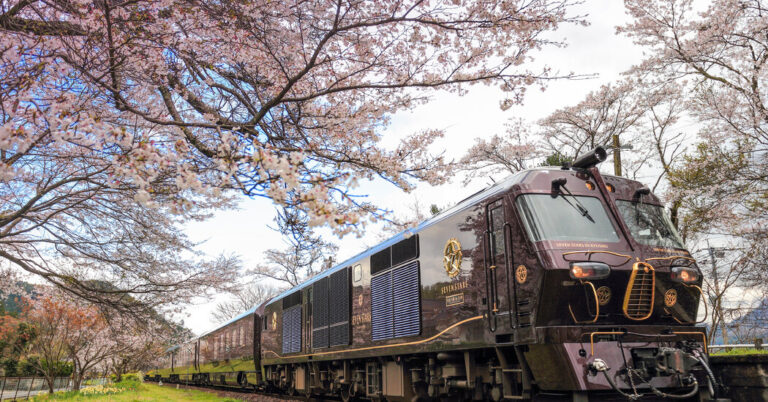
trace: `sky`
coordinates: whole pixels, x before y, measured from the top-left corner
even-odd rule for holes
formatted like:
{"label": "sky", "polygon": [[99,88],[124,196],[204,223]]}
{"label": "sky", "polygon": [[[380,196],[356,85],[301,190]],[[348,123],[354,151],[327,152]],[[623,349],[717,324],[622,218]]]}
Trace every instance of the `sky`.
{"label": "sky", "polygon": [[[529,88],[523,103],[503,112],[499,106],[504,94],[499,89],[485,86],[470,87],[469,92],[463,96],[446,93],[436,93],[430,102],[411,111],[394,115],[391,124],[384,132],[385,144],[396,143],[400,138],[425,129],[443,129],[446,136],[435,144],[433,151],[444,151],[449,159],[459,159],[476,139],[504,133],[504,124],[512,118],[522,118],[533,123],[560,108],[578,103],[591,91],[597,90],[601,85],[620,80],[622,73],[643,59],[642,48],[636,47],[628,37],[616,35],[616,26],[628,21],[621,0],[592,0],[573,9],[572,14],[585,15],[590,26],[567,25],[550,34],[551,39],[565,39],[569,45],[564,48],[548,48],[536,54],[536,63],[548,64],[554,72],[593,75],[590,79],[552,81],[544,92],[535,87]],[[200,242],[200,250],[209,255],[232,254],[240,256],[246,269],[257,265],[267,249],[285,247],[279,235],[268,228],[274,220],[274,208],[270,200],[263,199],[243,199],[236,210],[221,211],[205,222],[196,222],[187,226],[186,232],[193,241]],[[357,193],[367,194],[372,202],[397,214],[407,214],[415,199],[425,208],[432,204],[446,207],[491,184],[490,180],[477,180],[467,185],[462,184],[460,178],[455,178],[452,182],[441,186],[419,185],[409,195],[386,183],[377,182],[364,184]],[[217,303],[227,299],[226,294],[210,298],[202,298],[188,307],[180,318],[197,335],[218,327],[211,314]],[[333,238],[340,247],[336,261],[342,261],[377,243],[382,234],[372,227],[362,239],[350,234],[340,240]]]}

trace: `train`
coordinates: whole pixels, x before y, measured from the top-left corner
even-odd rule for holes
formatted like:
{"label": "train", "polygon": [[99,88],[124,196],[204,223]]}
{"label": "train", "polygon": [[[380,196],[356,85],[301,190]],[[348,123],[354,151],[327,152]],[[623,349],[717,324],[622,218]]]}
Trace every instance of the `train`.
{"label": "train", "polygon": [[606,149],[600,147],[562,166],[526,169],[472,195],[418,225],[327,270],[231,320],[215,330],[168,350],[147,378],[152,380],[238,387],[258,391],[322,398],[381,401],[480,400],[716,400],[719,387],[709,367],[706,333],[696,318],[707,313],[701,290],[703,275],[682,241],[658,197],[639,181],[599,173],[598,164],[607,158]]}

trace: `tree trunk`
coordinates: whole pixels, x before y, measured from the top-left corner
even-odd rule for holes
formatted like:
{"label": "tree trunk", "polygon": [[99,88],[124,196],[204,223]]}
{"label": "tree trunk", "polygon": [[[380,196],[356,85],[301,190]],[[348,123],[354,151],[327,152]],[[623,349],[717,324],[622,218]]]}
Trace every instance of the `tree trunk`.
{"label": "tree trunk", "polygon": [[76,374],[78,375],[73,375],[73,386],[72,390],[75,391],[79,391],[81,386],[82,378],[83,376],[80,374]]}
{"label": "tree trunk", "polygon": [[54,381],[52,381],[56,378],[52,379],[47,376],[44,376],[45,379],[48,386],[49,392],[49,394],[53,394],[54,392]]}

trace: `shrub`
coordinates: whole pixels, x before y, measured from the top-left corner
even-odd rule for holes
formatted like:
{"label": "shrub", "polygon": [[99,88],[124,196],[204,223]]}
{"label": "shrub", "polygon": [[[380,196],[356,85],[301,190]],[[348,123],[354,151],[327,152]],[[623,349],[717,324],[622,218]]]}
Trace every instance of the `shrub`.
{"label": "shrub", "polygon": [[10,358],[5,358],[0,360],[0,366],[4,371],[4,375],[8,377],[13,377],[18,376],[18,363],[19,363],[16,359],[8,357]]}
{"label": "shrub", "polygon": [[122,378],[123,381],[130,381],[143,382],[143,377],[142,373],[138,372],[140,373],[128,373],[123,375]]}

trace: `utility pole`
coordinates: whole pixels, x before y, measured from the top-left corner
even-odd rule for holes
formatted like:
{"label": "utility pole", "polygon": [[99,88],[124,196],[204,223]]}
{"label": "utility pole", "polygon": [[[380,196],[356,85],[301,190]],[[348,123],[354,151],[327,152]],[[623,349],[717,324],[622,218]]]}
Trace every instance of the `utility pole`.
{"label": "utility pole", "polygon": [[719,315],[723,340],[723,344],[727,345],[728,343],[727,325],[725,320],[722,303],[722,296],[720,292],[715,253],[715,248],[711,247],[707,239],[707,244],[712,266],[712,275],[714,282],[716,295],[713,308],[714,312]]}
{"label": "utility pole", "polygon": [[614,168],[614,172],[616,176],[622,176],[621,159],[621,146],[618,134],[613,134],[612,139],[613,143],[612,144],[613,148]]}

